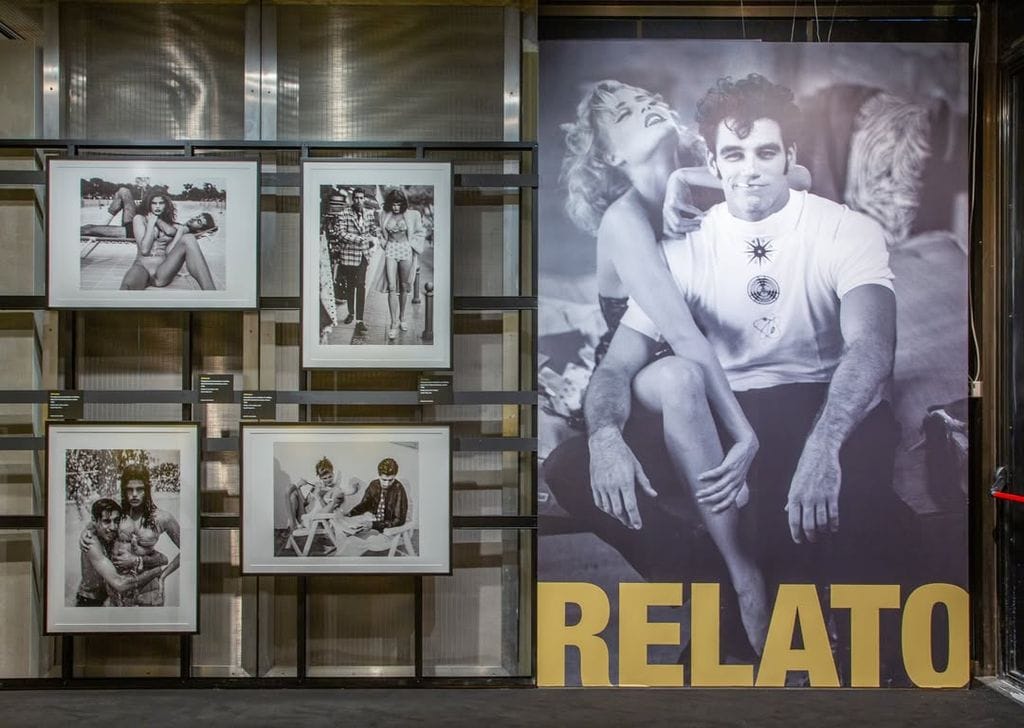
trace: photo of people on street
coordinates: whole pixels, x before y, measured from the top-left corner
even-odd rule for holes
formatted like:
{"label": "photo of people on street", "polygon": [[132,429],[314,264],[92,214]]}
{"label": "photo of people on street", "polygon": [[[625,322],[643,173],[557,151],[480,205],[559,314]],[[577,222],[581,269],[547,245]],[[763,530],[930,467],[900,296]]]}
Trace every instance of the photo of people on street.
{"label": "photo of people on street", "polygon": [[321,343],[329,345],[353,345],[390,343],[424,345],[431,339],[426,320],[425,292],[433,290],[433,187],[420,185],[341,185],[320,185],[321,210]]}
{"label": "photo of people on street", "polygon": [[315,158],[302,161],[302,359],[304,368],[448,368],[451,362],[452,328],[451,246],[453,177],[452,163],[421,160],[375,161]]}

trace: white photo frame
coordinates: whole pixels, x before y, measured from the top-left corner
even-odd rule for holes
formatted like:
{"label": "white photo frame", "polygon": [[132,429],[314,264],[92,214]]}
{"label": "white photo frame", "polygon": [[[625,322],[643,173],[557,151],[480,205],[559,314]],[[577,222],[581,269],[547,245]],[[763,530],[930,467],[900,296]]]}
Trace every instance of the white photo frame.
{"label": "white photo frame", "polygon": [[[451,369],[452,331],[451,242],[452,222],[452,163],[417,160],[376,161],[305,159],[302,163],[302,367],[307,368],[400,368],[430,370]],[[357,214],[353,203],[361,191],[363,197]]]}
{"label": "white photo frame", "polygon": [[194,633],[198,631],[198,547],[199,431],[197,423],[79,423],[73,424],[49,423],[47,429],[47,466],[46,633]]}
{"label": "white photo frame", "polygon": [[[179,309],[253,309],[258,306],[259,164],[257,160],[199,159],[116,159],[96,158],[52,159],[48,161],[47,220],[47,295],[50,308]],[[159,220],[150,236],[145,208],[159,211]]]}
{"label": "white photo frame", "polygon": [[[241,429],[242,549],[241,562],[242,574],[451,574],[451,437],[449,425],[353,425],[286,423],[243,424]],[[392,473],[384,463],[390,459],[398,472]]]}

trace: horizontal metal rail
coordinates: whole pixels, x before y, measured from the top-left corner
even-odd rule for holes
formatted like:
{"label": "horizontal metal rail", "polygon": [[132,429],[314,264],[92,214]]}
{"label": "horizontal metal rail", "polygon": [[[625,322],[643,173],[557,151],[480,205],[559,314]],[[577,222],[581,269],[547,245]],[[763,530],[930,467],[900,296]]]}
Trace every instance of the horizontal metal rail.
{"label": "horizontal metal rail", "polygon": [[[539,185],[539,176],[532,174],[455,174],[454,179],[455,188],[533,188]],[[41,170],[0,170],[0,186],[22,187],[46,185],[47,180],[46,172]],[[261,174],[260,187],[299,187],[301,182],[301,173],[276,172]]]}
{"label": "horizontal metal rail", "polygon": [[298,688],[329,689],[356,688],[458,688],[462,687],[485,688],[531,688],[536,686],[536,680],[529,676],[517,676],[415,677],[411,675],[407,677],[199,677],[175,678],[171,677],[111,678],[0,678],[0,689],[21,690],[55,688],[78,689],[140,689],[185,688],[209,689]]}
{"label": "horizontal metal rail", "polygon": [[[491,516],[452,516],[452,528],[459,530],[532,530],[537,528],[537,516],[516,516],[495,515]],[[23,530],[37,530],[46,528],[45,515],[0,515],[0,531]],[[201,514],[200,519],[200,529],[239,529],[241,525],[241,516],[233,514]]]}
{"label": "horizontal metal rail", "polygon": [[[455,296],[453,302],[453,312],[460,313],[491,311],[505,311],[532,310],[537,308],[537,298],[530,296]],[[46,295],[0,295],[0,311],[35,310],[47,310]],[[262,310],[298,310],[301,306],[301,299],[297,296],[267,296],[259,298],[258,307]]]}
{"label": "horizontal metal rail", "polygon": [[459,151],[465,150],[488,151],[537,151],[537,143],[529,141],[350,141],[324,140],[239,140],[235,139],[153,140],[49,138],[12,138],[0,140],[0,149],[30,149],[101,150],[122,149],[142,151],[154,149],[180,149],[184,153],[192,153],[205,150],[272,150],[277,149],[307,152],[319,150],[394,150]]}
{"label": "horizontal metal rail", "polygon": [[[275,394],[278,404],[349,405],[419,405],[418,392],[414,390],[365,390],[361,391],[307,390],[292,391],[260,391],[264,394]],[[199,404],[199,392],[195,390],[82,390],[84,403],[146,404]],[[533,391],[455,391],[453,395],[453,404],[468,405],[532,405],[537,403],[537,394]],[[51,392],[56,390],[0,390],[0,404],[39,404],[46,403]],[[231,391],[232,403],[240,404],[242,391]]]}
{"label": "horizontal metal rail", "polygon": [[[537,438],[499,437],[454,437],[452,450],[464,452],[505,452],[509,451],[530,452],[537,450]],[[45,449],[46,437],[26,436],[0,436],[0,451],[32,451]],[[239,450],[239,437],[206,437],[202,442],[203,452],[230,452]]]}

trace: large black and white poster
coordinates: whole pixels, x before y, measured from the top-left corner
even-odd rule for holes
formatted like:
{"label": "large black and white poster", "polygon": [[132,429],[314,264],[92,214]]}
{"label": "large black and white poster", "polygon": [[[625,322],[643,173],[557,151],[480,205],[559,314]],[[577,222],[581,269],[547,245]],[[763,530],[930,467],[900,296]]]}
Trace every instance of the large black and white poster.
{"label": "large black and white poster", "polygon": [[963,686],[968,678],[966,495],[968,116],[967,48],[957,44],[776,44],[747,41],[546,41],[541,48],[540,326],[538,384],[540,395],[539,681],[547,685]]}

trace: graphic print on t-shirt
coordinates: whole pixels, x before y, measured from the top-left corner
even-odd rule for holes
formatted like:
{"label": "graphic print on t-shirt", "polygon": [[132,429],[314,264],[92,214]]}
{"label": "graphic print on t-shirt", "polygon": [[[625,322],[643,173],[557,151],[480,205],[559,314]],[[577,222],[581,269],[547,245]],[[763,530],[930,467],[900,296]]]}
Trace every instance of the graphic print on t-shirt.
{"label": "graphic print on t-shirt", "polygon": [[772,277],[763,275],[759,275],[754,277],[748,282],[747,291],[750,298],[756,303],[762,305],[769,305],[775,302],[780,297],[780,288],[778,282]]}
{"label": "graphic print on t-shirt", "polygon": [[769,315],[761,317],[754,321],[753,326],[766,338],[775,338],[779,337],[781,333],[777,315]]}
{"label": "graphic print on t-shirt", "polygon": [[774,247],[772,238],[762,237],[756,237],[745,241],[747,248],[748,262],[752,263],[756,262],[759,268],[763,263],[770,263],[772,259],[772,255],[776,252]]}

